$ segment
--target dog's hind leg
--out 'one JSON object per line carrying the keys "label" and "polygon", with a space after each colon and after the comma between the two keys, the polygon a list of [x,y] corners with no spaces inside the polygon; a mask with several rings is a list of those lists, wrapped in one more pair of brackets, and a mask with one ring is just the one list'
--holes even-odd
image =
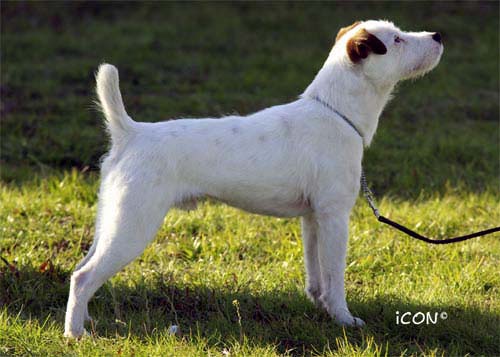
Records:
{"label": "dog's hind leg", "polygon": [[[77,265],[74,270],[75,272],[77,271],[88,262],[93,255],[96,249],[98,239],[97,235],[96,235],[92,244],[89,250],[86,255]],[[91,321],[92,319],[88,312],[88,308],[85,304],[84,319],[86,321]]]}
{"label": "dog's hind leg", "polygon": [[[95,225],[96,234],[94,235],[94,239],[91,246],[89,250],[85,256],[76,266],[74,270],[75,272],[77,271],[87,263],[93,255],[95,253],[98,241],[99,236],[97,233],[99,230],[100,224],[99,219],[100,215],[98,213]],[[87,305],[85,306],[84,319],[86,321],[91,321],[92,319],[88,312],[88,310]],[[99,213],[101,209],[99,207],[98,211]]]}
{"label": "dog's hind leg", "polygon": [[168,209],[173,204],[173,197],[169,197],[171,190],[165,190],[165,187],[159,188],[142,178],[122,185],[116,183],[117,178],[108,175],[102,184],[99,207],[98,218],[102,223],[96,230],[97,239],[93,253],[86,259],[72,275],[65,322],[65,337],[80,337],[84,332],[84,321],[88,302],[99,287],[106,281],[129,263],[142,252],[155,235]]}

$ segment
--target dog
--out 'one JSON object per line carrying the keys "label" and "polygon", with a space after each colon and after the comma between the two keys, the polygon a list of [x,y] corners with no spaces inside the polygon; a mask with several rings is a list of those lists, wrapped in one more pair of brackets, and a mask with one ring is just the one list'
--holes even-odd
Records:
{"label": "dog", "polygon": [[183,119],[154,123],[135,122],[126,112],[121,96],[117,69],[109,64],[101,64],[96,75],[97,93],[111,142],[111,148],[103,160],[94,241],[88,253],[72,273],[65,323],[65,337],[80,337],[84,332],[84,321],[90,319],[87,308],[88,301],[102,284],[137,257],[154,237],[168,210],[173,207],[193,208],[199,198],[209,197],[250,212],[281,217],[301,217],[306,274],[306,294],[317,306],[325,309],[338,324],[346,326],[364,326],[364,321],[350,313],[346,301],[344,285],[349,216],[359,191],[363,149],[371,144],[382,111],[399,81],[424,75],[439,63],[444,48],[438,32],[403,32],[390,22],[369,20],[340,29],[328,58],[312,82],[298,99],[290,103],[274,106],[247,116],[229,116],[217,119]]}

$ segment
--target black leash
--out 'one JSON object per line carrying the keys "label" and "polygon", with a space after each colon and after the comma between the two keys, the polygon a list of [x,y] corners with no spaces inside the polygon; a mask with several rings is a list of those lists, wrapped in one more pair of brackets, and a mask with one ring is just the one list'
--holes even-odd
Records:
{"label": "black leash", "polygon": [[[432,244],[448,244],[455,243],[482,236],[494,233],[500,231],[500,226],[462,236],[440,240],[427,238],[415,232],[404,226],[385,217],[380,214],[375,202],[373,195],[366,182],[364,171],[361,172],[361,186],[364,195],[369,205],[379,222],[385,223],[402,232],[416,239]],[[351,120],[319,97],[315,96],[311,98],[309,98],[314,100],[329,109],[339,117],[343,119],[360,137],[364,143],[364,137],[360,131]]]}
{"label": "black leash", "polygon": [[455,243],[486,235],[500,231],[500,226],[462,236],[444,239],[431,239],[421,235],[414,231],[381,215],[375,203],[372,191],[369,188],[366,182],[364,171],[361,172],[361,186],[365,197],[369,205],[379,222],[385,223],[414,238],[421,241],[432,244],[448,244]]}

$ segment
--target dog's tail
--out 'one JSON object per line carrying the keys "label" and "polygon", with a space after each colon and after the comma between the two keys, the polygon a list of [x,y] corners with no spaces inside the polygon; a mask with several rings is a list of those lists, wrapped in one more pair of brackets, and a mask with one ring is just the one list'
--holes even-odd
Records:
{"label": "dog's tail", "polygon": [[125,109],[119,87],[119,77],[117,68],[113,65],[104,63],[100,65],[96,75],[96,91],[98,96],[99,102],[97,103],[104,114],[106,122],[106,126],[113,142],[131,132],[136,124],[128,114]]}

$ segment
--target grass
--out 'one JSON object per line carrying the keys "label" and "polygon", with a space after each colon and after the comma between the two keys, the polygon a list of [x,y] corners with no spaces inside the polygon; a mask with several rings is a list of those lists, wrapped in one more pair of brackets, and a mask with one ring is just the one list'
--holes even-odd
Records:
{"label": "grass", "polygon": [[[445,237],[482,229],[500,222],[499,147],[498,3],[361,3],[181,4],[1,3],[1,141],[0,254],[5,261],[0,262],[0,355],[270,355],[480,355],[499,355],[500,324],[499,279],[500,243],[497,235],[445,247],[423,245],[377,223],[361,198],[352,214],[346,288],[352,311],[369,323],[364,330],[345,330],[333,324],[327,315],[313,307],[303,292],[304,274],[299,222],[295,219],[278,219],[247,214],[210,201],[191,213],[171,211],[155,240],[137,260],[100,289],[88,307],[98,323],[88,327],[93,336],[74,343],[61,337],[70,273],[91,244],[98,181],[97,166],[107,145],[98,114],[91,107],[94,69],[104,59],[118,66],[122,79],[122,89],[129,112],[139,121],[155,121],[172,117],[220,115],[236,111],[245,113],[292,99],[303,90],[321,65],[338,28],[361,18],[389,18],[405,29],[434,29],[444,33],[445,54],[439,67],[425,78],[399,86],[397,98],[385,109],[374,144],[366,153],[364,165],[385,214],[433,237]],[[433,325],[396,325],[396,312],[447,312],[448,318]],[[182,336],[169,336],[168,329],[171,324],[180,325]]]}

